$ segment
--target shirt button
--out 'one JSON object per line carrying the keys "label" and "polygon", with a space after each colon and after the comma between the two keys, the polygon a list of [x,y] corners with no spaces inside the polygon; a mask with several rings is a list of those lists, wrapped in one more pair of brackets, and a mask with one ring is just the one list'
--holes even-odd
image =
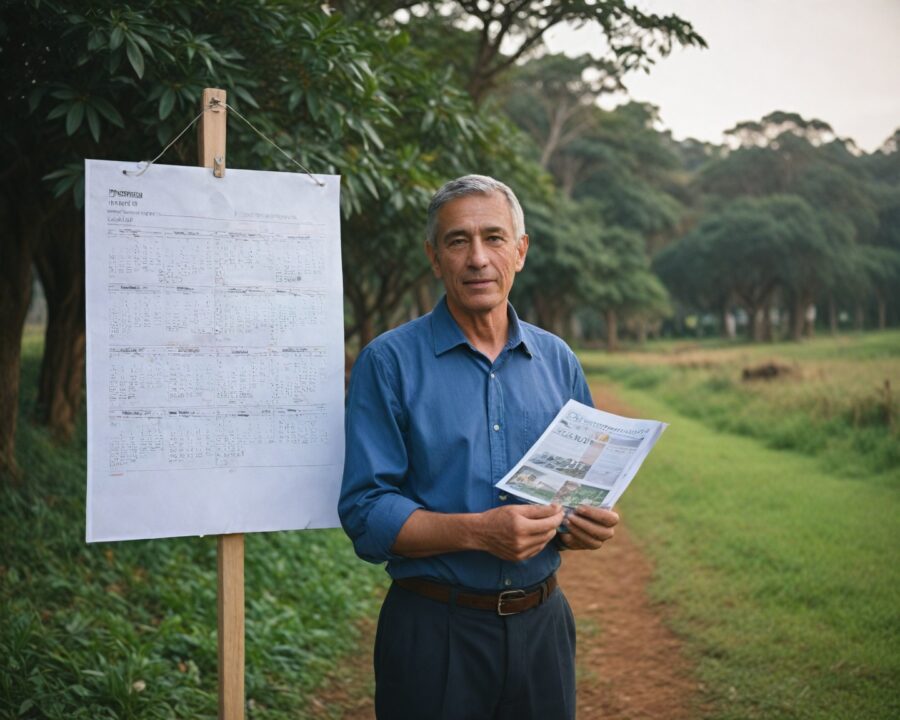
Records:
{"label": "shirt button", "polygon": [[505,578],[507,579],[504,579],[504,585],[508,587],[509,586],[513,583],[512,582],[509,578]]}
{"label": "shirt button", "polygon": [[490,374],[490,378],[492,379],[495,378],[495,373],[491,372]]}
{"label": "shirt button", "polygon": [[498,424],[494,424],[493,426],[493,430],[495,431],[499,431],[500,429],[500,425]]}
{"label": "shirt button", "polygon": [[499,500],[502,501],[506,501],[508,497],[507,494],[500,494],[499,496]]}

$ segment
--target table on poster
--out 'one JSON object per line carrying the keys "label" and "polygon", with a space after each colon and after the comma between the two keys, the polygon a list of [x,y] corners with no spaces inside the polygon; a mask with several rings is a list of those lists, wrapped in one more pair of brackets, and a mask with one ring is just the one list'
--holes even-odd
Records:
{"label": "table on poster", "polygon": [[221,180],[206,168],[154,165],[140,176],[125,174],[134,164],[110,161],[86,161],[86,238],[88,451],[87,540],[95,541],[325,527],[337,525],[336,506],[343,460],[343,399],[344,361],[338,177],[229,169]]}

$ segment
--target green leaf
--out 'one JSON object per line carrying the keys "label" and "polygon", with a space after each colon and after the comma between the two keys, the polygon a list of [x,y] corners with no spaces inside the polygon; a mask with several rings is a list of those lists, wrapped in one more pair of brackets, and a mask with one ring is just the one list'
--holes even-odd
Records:
{"label": "green leaf", "polygon": [[105,36],[103,32],[97,29],[94,29],[89,33],[87,49],[92,52],[100,50],[104,44]]}
{"label": "green leaf", "polygon": [[255,108],[259,108],[259,105],[249,92],[244,88],[240,86],[235,86],[233,89],[236,95],[253,107]]}
{"label": "green leaf", "polygon": [[377,132],[367,119],[362,121],[362,126],[368,136],[380,151],[384,149],[384,145]]}
{"label": "green leaf", "polygon": [[121,26],[116,26],[112,31],[110,35],[109,46],[110,51],[116,50],[122,43],[125,37],[124,31]]}
{"label": "green leaf", "polygon": [[85,106],[85,112],[91,134],[93,137],[95,142],[99,143],[100,137],[100,119],[96,109],[90,105]]}
{"label": "green leaf", "polygon": [[162,94],[159,104],[159,116],[160,120],[165,120],[170,114],[173,109],[176,95],[173,89],[169,86]]}
{"label": "green leaf", "polygon": [[30,113],[34,113],[46,93],[47,89],[46,87],[35,87],[30,93],[28,98],[29,110]]}
{"label": "green leaf", "polygon": [[76,102],[70,107],[66,116],[66,132],[68,136],[73,135],[80,127],[83,121],[85,110],[84,102]]}
{"label": "green leaf", "polygon": [[318,100],[315,93],[309,91],[306,95],[306,102],[310,115],[314,119],[318,119],[319,115],[319,105]]}
{"label": "green leaf", "polygon": [[144,72],[144,60],[140,49],[136,43],[129,37],[126,43],[126,51],[128,59],[137,76],[142,79]]}
{"label": "green leaf", "polygon": [[124,122],[122,116],[112,104],[103,98],[92,98],[92,104],[101,115],[109,122],[121,128],[124,128]]}
{"label": "green leaf", "polygon": [[144,37],[135,33],[130,34],[130,38],[134,40],[145,53],[151,57],[153,57],[153,52],[152,48]]}
{"label": "green leaf", "polygon": [[295,110],[302,96],[302,90],[298,88],[292,91],[289,97],[288,102],[288,107],[289,111]]}
{"label": "green leaf", "polygon": [[358,174],[361,180],[365,186],[369,191],[374,198],[378,200],[378,193],[375,185],[370,176],[366,173],[360,171]]}

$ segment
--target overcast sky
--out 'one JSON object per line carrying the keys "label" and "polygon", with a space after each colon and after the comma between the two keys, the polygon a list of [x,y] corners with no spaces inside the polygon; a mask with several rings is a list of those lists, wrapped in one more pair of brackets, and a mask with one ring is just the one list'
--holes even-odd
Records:
{"label": "overcast sky", "polygon": [[[708,50],[678,49],[658,62],[649,75],[634,73],[625,78],[632,98],[659,105],[663,124],[679,139],[691,136],[705,141],[722,142],[722,132],[740,121],[759,119],[773,110],[793,111],[828,122],[839,136],[852,138],[862,149],[872,152],[900,125],[900,0],[641,0],[638,7],[661,14],[676,14],[691,22],[708,43]],[[598,29],[558,29],[546,38],[551,51],[578,54],[597,48]]]}

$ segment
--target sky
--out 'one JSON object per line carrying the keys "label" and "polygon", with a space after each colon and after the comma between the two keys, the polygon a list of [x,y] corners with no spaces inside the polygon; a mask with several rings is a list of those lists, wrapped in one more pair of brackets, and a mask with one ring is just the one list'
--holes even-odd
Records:
{"label": "sky", "polygon": [[[876,150],[900,125],[900,0],[637,0],[639,8],[659,14],[675,14],[689,21],[710,46],[707,50],[676,48],[669,56],[658,61],[649,74],[631,73],[624,78],[631,98],[659,106],[663,128],[669,128],[677,139],[691,137],[720,144],[723,132],[743,120],[757,120],[775,110],[797,112],[806,119],[817,118],[829,123],[840,138],[850,137],[867,153]],[[575,55],[598,48],[598,28],[554,28],[545,39],[551,51]],[[621,96],[600,103],[608,108],[622,101]]]}

